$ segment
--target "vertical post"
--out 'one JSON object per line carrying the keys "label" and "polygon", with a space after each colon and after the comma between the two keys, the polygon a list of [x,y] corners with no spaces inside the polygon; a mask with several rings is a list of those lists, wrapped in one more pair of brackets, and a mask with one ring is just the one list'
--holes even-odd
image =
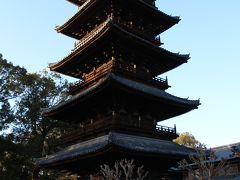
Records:
{"label": "vertical post", "polygon": [[141,127],[141,119],[142,119],[140,115],[139,115],[138,119],[139,123],[138,121],[138,126]]}
{"label": "vertical post", "polygon": [[174,124],[174,129],[175,133],[177,133],[176,126],[176,124]]}
{"label": "vertical post", "polygon": [[136,73],[136,71],[137,65],[135,64],[133,65],[134,69],[134,73]]}

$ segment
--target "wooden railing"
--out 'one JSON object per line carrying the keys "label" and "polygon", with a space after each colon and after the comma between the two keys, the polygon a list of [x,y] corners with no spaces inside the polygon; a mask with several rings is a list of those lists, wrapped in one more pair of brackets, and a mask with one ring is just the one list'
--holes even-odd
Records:
{"label": "wooden railing", "polygon": [[95,122],[87,124],[81,127],[74,132],[72,132],[68,134],[63,135],[62,140],[66,142],[74,141],[80,137],[86,136],[99,132],[109,129],[112,125],[112,117],[108,117],[100,120],[94,120]]}
{"label": "wooden railing", "polygon": [[[112,115],[108,117],[105,117],[102,119],[97,120],[95,119],[90,122],[81,127],[74,132],[72,132],[63,136],[62,139],[65,143],[70,143],[87,136],[95,135],[102,132],[112,130],[117,130],[119,129],[134,132],[135,131],[145,133],[143,132],[158,135],[164,135],[175,136],[176,134],[176,126],[173,128],[165,126],[161,126],[157,125],[155,130],[154,131],[154,126],[150,126],[148,127],[143,124],[139,125],[140,124],[136,123],[129,124],[127,120],[123,121],[121,120],[123,119],[119,119],[118,115]],[[132,120],[131,118],[130,121]]]}
{"label": "wooden railing", "polygon": [[110,70],[112,69],[113,65],[113,61],[111,60],[106,63],[105,63],[99,67],[100,68],[95,69],[88,74],[84,74],[82,77],[82,80],[80,80],[74,83],[70,83],[69,89],[71,93],[72,92],[73,92],[79,88],[83,87],[87,84],[98,79],[103,76]]}
{"label": "wooden railing", "polygon": [[133,75],[138,78],[152,82],[159,83],[163,84],[167,86],[168,84],[167,79],[165,79],[158,77],[152,77],[152,76],[148,69],[146,69],[142,67],[138,67],[134,64],[130,64],[125,62],[114,61],[114,65],[113,66],[115,71],[119,71],[126,74],[131,75],[129,76]]}
{"label": "wooden railing", "polygon": [[95,69],[88,74],[85,74],[82,76],[82,80],[72,84],[70,84],[69,88],[71,93],[81,87],[85,86],[86,84],[94,81],[100,78],[110,71],[116,72],[124,75],[131,76],[131,77],[143,80],[146,82],[150,83],[154,83],[157,85],[164,86],[166,89],[168,86],[168,82],[167,78],[165,79],[158,77],[152,77],[152,76],[148,69],[145,69],[141,67],[137,67],[135,64],[131,64],[124,62],[115,61],[113,57],[112,59],[100,66],[99,68]]}
{"label": "wooden railing", "polygon": [[157,131],[160,132],[168,133],[172,133],[176,134],[177,133],[176,130],[176,126],[174,126],[174,128],[169,127],[165,126],[157,125],[156,128]]}
{"label": "wooden railing", "polygon": [[91,80],[97,79],[101,76],[107,73],[113,66],[113,60],[112,60],[108,61],[109,62],[103,64],[103,65],[96,69],[91,72],[90,73],[83,76],[83,80],[86,82],[93,81]]}

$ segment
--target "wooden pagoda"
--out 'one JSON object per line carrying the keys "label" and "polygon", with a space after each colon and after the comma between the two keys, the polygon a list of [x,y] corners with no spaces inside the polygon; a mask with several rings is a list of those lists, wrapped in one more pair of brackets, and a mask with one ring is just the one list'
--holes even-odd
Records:
{"label": "wooden pagoda", "polygon": [[65,57],[59,61],[50,65],[50,70],[80,79],[69,87],[70,98],[57,106],[44,110],[43,115],[50,118],[79,125],[76,130],[63,136],[63,142],[67,147],[54,154],[37,159],[35,163],[38,168],[57,169],[79,174],[88,180],[90,174],[98,173],[100,164],[112,164],[121,159],[135,159],[136,164],[144,164],[145,168],[150,172],[149,179],[159,179],[166,176],[169,168],[175,165],[181,159],[187,157],[191,150],[176,144],[171,141],[177,137],[176,127],[172,128],[158,125],[158,122],[177,116],[199,107],[199,100],[190,100],[177,97],[164,91],[170,87],[167,80],[158,76],[188,61],[190,55],[182,55],[178,53],[173,53],[161,47],[160,34],[179,22],[179,17],[170,16],[158,10],[155,4],[155,0],[67,0],[79,7],[78,12],[64,24],[56,28],[58,32],[76,39],[75,48]]}

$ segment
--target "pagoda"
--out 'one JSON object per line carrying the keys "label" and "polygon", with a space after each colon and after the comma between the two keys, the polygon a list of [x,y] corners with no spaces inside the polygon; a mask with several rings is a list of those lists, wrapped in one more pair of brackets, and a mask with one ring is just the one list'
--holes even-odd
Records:
{"label": "pagoda", "polygon": [[96,174],[99,170],[99,166],[103,164],[111,164],[122,159],[134,159],[137,164],[143,164],[149,172],[148,179],[160,179],[168,176],[169,168],[174,166],[180,160],[188,156],[191,150],[172,142],[177,136],[176,126],[172,128],[158,125],[161,121],[178,116],[197,108],[200,100],[191,100],[177,97],[166,92],[169,87],[168,80],[159,76],[187,62],[190,56],[171,52],[161,47],[162,43],[159,35],[180,21],[180,17],[170,16],[160,11],[155,5],[155,0],[67,0],[78,7],[78,12],[65,23],[55,29],[61,33],[77,40],[74,49],[65,57],[59,61],[50,65],[50,70],[79,79],[76,83],[69,85],[70,98],[64,102],[43,111],[43,116],[69,123],[75,124],[77,128],[73,132],[63,135],[62,140],[65,147],[60,152],[40,158],[35,161],[37,168],[56,169],[78,174],[85,179],[89,179],[90,175]]}

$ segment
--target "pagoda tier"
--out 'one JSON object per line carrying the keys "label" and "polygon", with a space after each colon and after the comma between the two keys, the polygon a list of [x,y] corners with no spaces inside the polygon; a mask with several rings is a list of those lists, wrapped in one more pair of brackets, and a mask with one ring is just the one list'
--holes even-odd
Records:
{"label": "pagoda tier", "polygon": [[102,114],[104,116],[110,113],[118,113],[119,110],[127,111],[130,116],[137,112],[141,117],[150,116],[151,123],[162,121],[166,119],[180,115],[198,107],[199,103],[199,100],[194,101],[173,96],[160,89],[147,84],[119,76],[109,72],[105,77],[90,85],[66,101],[54,107],[44,110],[43,115],[50,118],[68,122],[75,122],[80,123],[96,117]]}
{"label": "pagoda tier", "polygon": [[86,87],[66,101],[56,106],[43,110],[43,116],[54,119],[71,123],[76,125],[77,129],[64,137],[63,141],[65,145],[70,145],[91,138],[95,138],[100,135],[105,134],[113,130],[118,132],[158,138],[171,141],[177,137],[176,128],[157,126],[157,122],[180,115],[189,111],[197,108],[199,104],[198,100],[194,101],[177,97],[169,94],[157,88],[150,85],[116,75],[110,72],[105,77]]}
{"label": "pagoda tier", "polygon": [[78,78],[83,79],[83,75],[88,74],[97,68],[108,62],[113,56],[116,61],[124,62],[126,64],[135,64],[137,68],[146,70],[150,76],[154,77],[158,75],[166,72],[184,63],[186,63],[189,58],[189,55],[181,55],[177,53],[173,53],[162,48],[157,46],[149,40],[136,35],[131,30],[124,27],[121,23],[117,22],[110,17],[110,18],[99,26],[94,29],[87,35],[79,41],[74,49],[70,54],[60,61],[56,63],[50,64],[50,69],[60,73]]}
{"label": "pagoda tier", "polygon": [[107,19],[111,15],[117,19],[121,19],[124,24],[128,24],[136,29],[139,33],[147,35],[152,38],[158,35],[168,29],[174,25],[179,22],[180,18],[170,16],[160,11],[141,0],[127,0],[129,1],[115,0],[109,2],[109,0],[88,0],[81,6],[76,14],[72,17],[64,24],[56,28],[57,31],[73,38],[80,39],[97,26]]}
{"label": "pagoda tier", "polygon": [[161,140],[154,138],[144,137],[113,132],[111,132],[106,135],[80,143],[70,146],[53,155],[51,155],[35,160],[36,165],[44,168],[62,170],[71,171],[72,173],[89,174],[94,174],[98,172],[100,165],[107,164],[113,165],[113,163],[126,158],[131,159],[135,159],[135,164],[140,165],[144,164],[144,169],[150,171],[147,179],[156,179],[156,177],[162,177],[164,173],[167,173],[169,168],[175,166],[177,162],[184,158],[187,158],[190,153],[193,153],[193,150],[183,146],[181,146],[170,141]]}

